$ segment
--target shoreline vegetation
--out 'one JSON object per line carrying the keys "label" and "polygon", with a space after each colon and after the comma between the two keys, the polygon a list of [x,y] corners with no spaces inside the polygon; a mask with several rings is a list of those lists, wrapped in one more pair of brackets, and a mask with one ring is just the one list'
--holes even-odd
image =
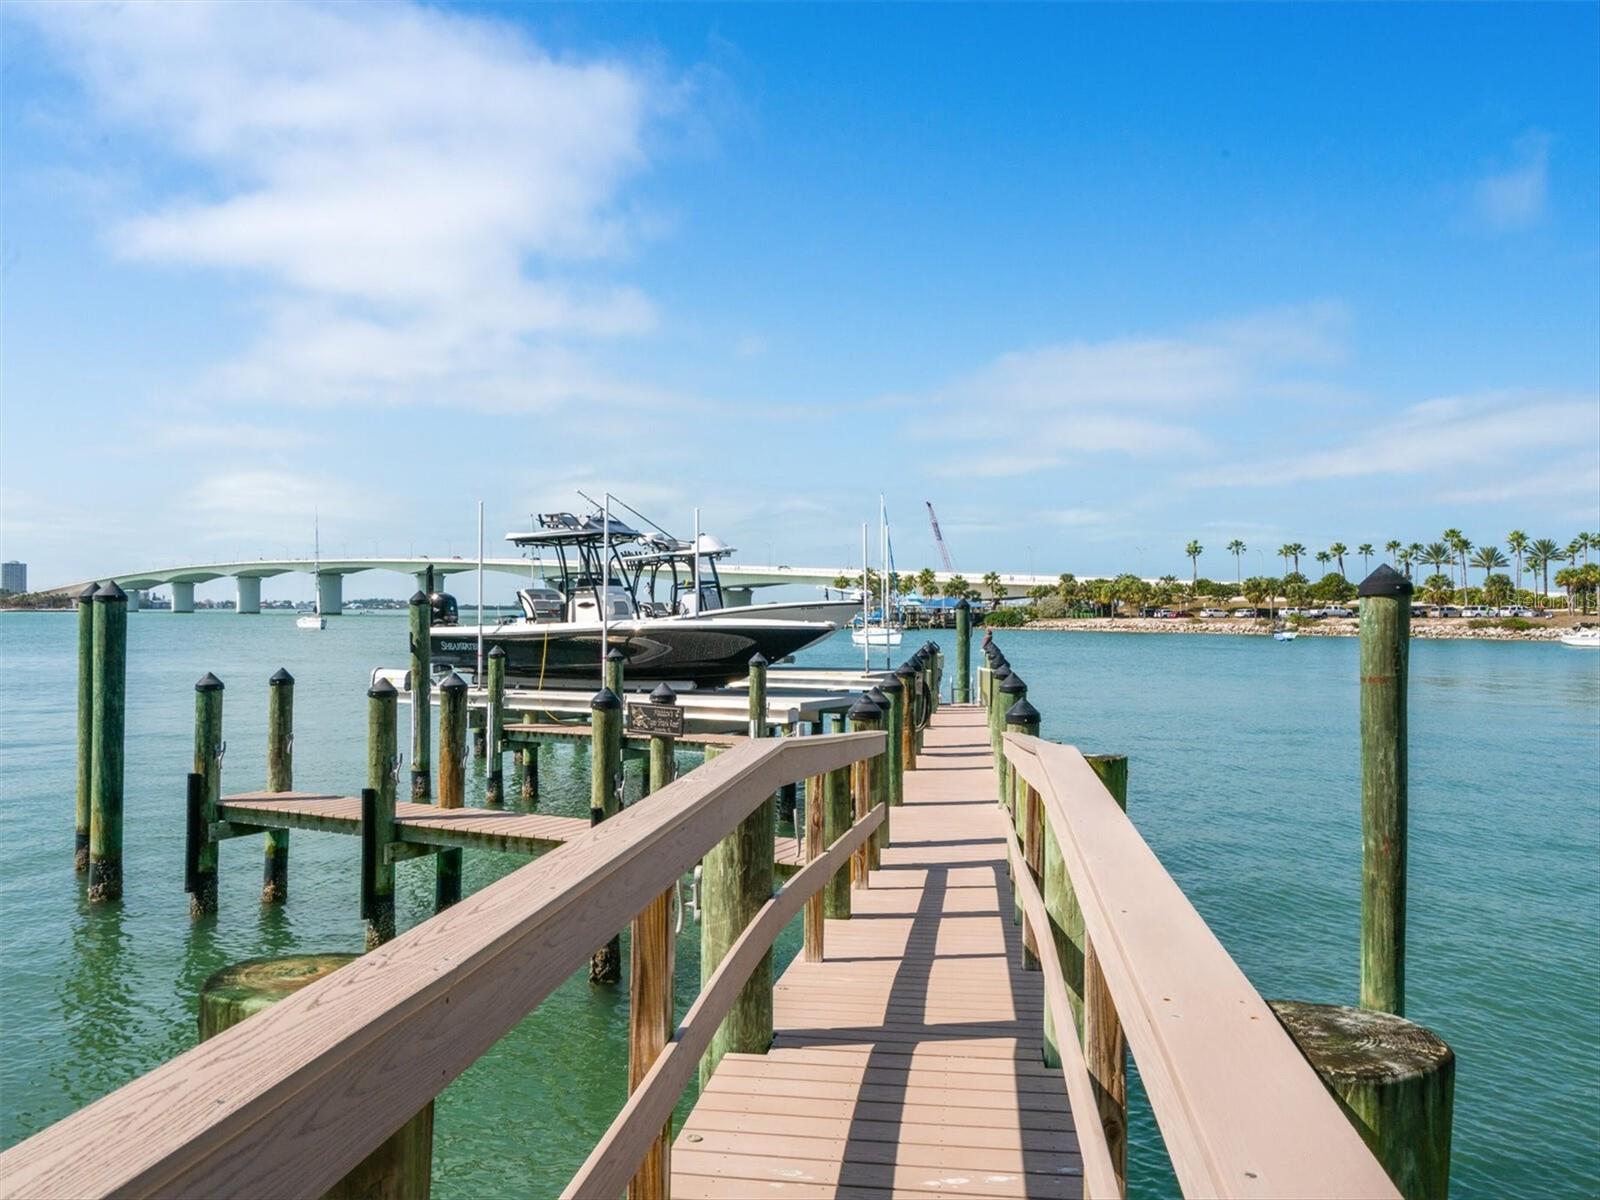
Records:
{"label": "shoreline vegetation", "polygon": [[[1105,632],[1140,634],[1179,634],[1269,636],[1276,624],[1266,619],[1204,618],[1085,617],[1077,618],[1041,618],[1007,627],[1007,633],[1036,631]],[[1413,618],[1410,629],[1412,639],[1460,639],[1510,641],[1554,641],[1574,627],[1576,620],[1527,622],[1527,628],[1506,625],[1495,619]],[[1357,637],[1359,624],[1355,618],[1326,618],[1291,625],[1299,636],[1328,637]]]}

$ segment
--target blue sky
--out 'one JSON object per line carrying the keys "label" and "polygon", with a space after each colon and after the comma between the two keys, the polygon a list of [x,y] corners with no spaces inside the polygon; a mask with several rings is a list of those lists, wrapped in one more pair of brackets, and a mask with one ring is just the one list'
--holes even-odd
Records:
{"label": "blue sky", "polygon": [[492,534],[605,485],[673,527],[694,507],[751,562],[842,563],[886,492],[901,565],[937,564],[921,502],[934,501],[958,568],[1187,575],[1184,542],[1204,542],[1203,570],[1229,575],[1233,536],[1270,555],[1280,542],[1431,540],[1447,525],[1494,544],[1513,526],[1560,539],[1600,527],[1600,15],[1596,5],[1015,7],[80,5],[4,9],[0,540],[40,584],[162,563],[304,552],[316,509],[330,553],[467,552],[482,497]]}

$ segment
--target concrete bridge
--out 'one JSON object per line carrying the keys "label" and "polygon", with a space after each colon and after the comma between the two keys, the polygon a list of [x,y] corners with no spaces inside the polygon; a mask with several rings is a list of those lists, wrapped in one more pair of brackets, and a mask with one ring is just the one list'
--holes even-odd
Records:
{"label": "concrete bridge", "polygon": [[[447,576],[476,570],[477,560],[454,557],[403,556],[322,559],[319,564],[310,558],[264,559],[186,565],[117,573],[97,580],[113,579],[129,594],[130,610],[137,610],[138,593],[162,586],[171,588],[174,613],[193,612],[195,585],[223,578],[236,580],[236,612],[247,615],[260,613],[261,579],[292,573],[315,574],[322,613],[335,616],[342,611],[343,577],[368,571],[386,571],[414,576],[420,589],[431,567],[440,586]],[[830,587],[837,577],[857,575],[855,567],[806,567],[751,565],[719,561],[717,568],[729,603],[750,604],[754,588],[780,586]],[[537,576],[538,563],[521,557],[484,559],[484,570],[527,577]],[[1035,585],[1055,586],[1056,576],[1001,573],[1007,596],[1023,596]],[[84,580],[50,589],[52,593],[76,594],[92,581]],[[975,588],[985,573],[961,573]],[[941,587],[956,573],[934,572]]]}

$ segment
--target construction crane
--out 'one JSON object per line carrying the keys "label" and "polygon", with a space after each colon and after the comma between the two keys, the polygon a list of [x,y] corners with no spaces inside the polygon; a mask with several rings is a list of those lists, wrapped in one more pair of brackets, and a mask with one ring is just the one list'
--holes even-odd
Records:
{"label": "construction crane", "polygon": [[935,543],[939,552],[944,568],[948,572],[954,573],[955,569],[943,538],[935,512],[931,502],[925,501]]}

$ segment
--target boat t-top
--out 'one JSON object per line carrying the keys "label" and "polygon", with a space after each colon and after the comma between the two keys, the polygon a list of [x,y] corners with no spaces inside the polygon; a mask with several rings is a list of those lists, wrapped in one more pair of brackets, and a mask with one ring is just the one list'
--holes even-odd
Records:
{"label": "boat t-top", "polygon": [[724,606],[714,560],[730,551],[725,546],[706,563],[697,549],[716,550],[710,543],[680,543],[663,535],[647,534],[610,517],[559,512],[538,515],[535,529],[508,533],[505,540],[535,555],[544,569],[544,583],[519,591],[523,619],[481,627],[456,625],[456,605],[446,596],[435,601],[430,641],[434,666],[474,675],[481,656],[497,645],[505,652],[506,682],[523,686],[599,684],[602,656],[614,648],[624,654],[624,676],[630,685],[666,682],[680,688],[719,686],[747,675],[749,659],[758,652],[775,663],[834,633],[835,621],[795,619],[798,611],[821,610],[823,604]]}

